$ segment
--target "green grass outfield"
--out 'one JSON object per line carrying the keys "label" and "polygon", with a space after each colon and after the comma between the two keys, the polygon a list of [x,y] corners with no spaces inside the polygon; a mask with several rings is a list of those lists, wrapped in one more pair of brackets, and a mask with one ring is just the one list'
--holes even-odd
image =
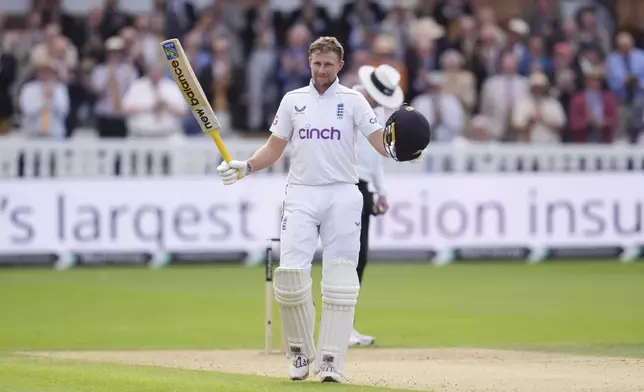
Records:
{"label": "green grass outfield", "polygon": [[[264,335],[264,291],[263,268],[218,267],[174,267],[158,270],[107,267],[58,271],[42,269],[0,269],[0,375],[0,391],[193,391],[240,391],[327,390],[328,385],[314,383],[296,384],[275,379],[199,371],[173,370],[148,367],[74,363],[18,357],[10,353],[21,350],[103,349],[155,349],[262,348]],[[644,263],[553,261],[535,265],[520,263],[455,264],[442,268],[416,264],[373,264],[368,267],[357,313],[356,327],[378,337],[378,347],[442,347],[455,346],[545,350],[644,357]],[[380,389],[343,385],[334,387],[334,391],[375,391]],[[316,298],[319,294],[320,269],[316,266],[314,275]]]}
{"label": "green grass outfield", "polygon": [[368,387],[348,385],[333,385],[317,383],[295,383],[290,381],[265,377],[222,373],[206,371],[180,370],[146,366],[131,366],[107,364],[85,364],[85,363],[5,357],[0,356],[0,391],[5,392],[157,392],[259,392],[297,391],[312,392],[328,391],[341,392],[393,392],[397,389]]}

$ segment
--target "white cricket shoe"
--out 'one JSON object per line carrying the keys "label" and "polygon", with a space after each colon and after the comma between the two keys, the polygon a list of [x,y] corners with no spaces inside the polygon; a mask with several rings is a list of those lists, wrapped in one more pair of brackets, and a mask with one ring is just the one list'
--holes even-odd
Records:
{"label": "white cricket shoe", "polygon": [[350,346],[367,345],[371,345],[375,343],[375,337],[361,334],[355,329],[353,329],[350,338],[349,342]]}
{"label": "white cricket shoe", "polygon": [[332,365],[327,363],[323,363],[320,369],[319,374],[321,382],[325,383],[327,382],[338,383],[342,383],[343,378],[335,369]]}
{"label": "white cricket shoe", "polygon": [[296,354],[293,358],[289,368],[289,376],[291,380],[304,380],[308,378],[309,374],[309,365],[310,361],[305,355],[301,354]]}

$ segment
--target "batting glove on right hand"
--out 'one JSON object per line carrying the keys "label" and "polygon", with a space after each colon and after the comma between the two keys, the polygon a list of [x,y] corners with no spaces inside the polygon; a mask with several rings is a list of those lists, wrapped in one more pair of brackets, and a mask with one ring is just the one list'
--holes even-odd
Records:
{"label": "batting glove on right hand", "polygon": [[240,161],[232,160],[229,162],[223,162],[216,168],[219,174],[224,185],[229,185],[234,184],[237,180],[242,178],[247,175],[247,161]]}

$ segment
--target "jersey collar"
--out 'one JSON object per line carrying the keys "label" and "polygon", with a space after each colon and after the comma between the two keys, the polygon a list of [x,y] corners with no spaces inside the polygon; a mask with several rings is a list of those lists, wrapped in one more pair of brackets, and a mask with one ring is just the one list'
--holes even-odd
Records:
{"label": "jersey collar", "polygon": [[[322,96],[326,97],[335,95],[337,89],[339,85],[339,76],[338,78],[337,75],[335,80],[332,84],[325,92]],[[318,92],[315,88],[313,84],[313,80],[311,77],[309,85],[309,91],[313,94],[317,96],[319,96]]]}

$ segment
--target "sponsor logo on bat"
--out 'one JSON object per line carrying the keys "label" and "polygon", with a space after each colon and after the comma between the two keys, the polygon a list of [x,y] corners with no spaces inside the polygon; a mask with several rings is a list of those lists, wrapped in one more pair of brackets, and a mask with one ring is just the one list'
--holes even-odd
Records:
{"label": "sponsor logo on bat", "polygon": [[213,122],[209,117],[204,109],[204,107],[195,93],[189,81],[188,81],[179,61],[174,59],[171,63],[172,69],[176,76],[176,79],[189,103],[194,114],[195,114],[208,130],[213,129]]}
{"label": "sponsor logo on bat", "polygon": [[164,43],[163,48],[164,52],[167,59],[168,60],[173,60],[179,58],[178,51],[174,42]]}

